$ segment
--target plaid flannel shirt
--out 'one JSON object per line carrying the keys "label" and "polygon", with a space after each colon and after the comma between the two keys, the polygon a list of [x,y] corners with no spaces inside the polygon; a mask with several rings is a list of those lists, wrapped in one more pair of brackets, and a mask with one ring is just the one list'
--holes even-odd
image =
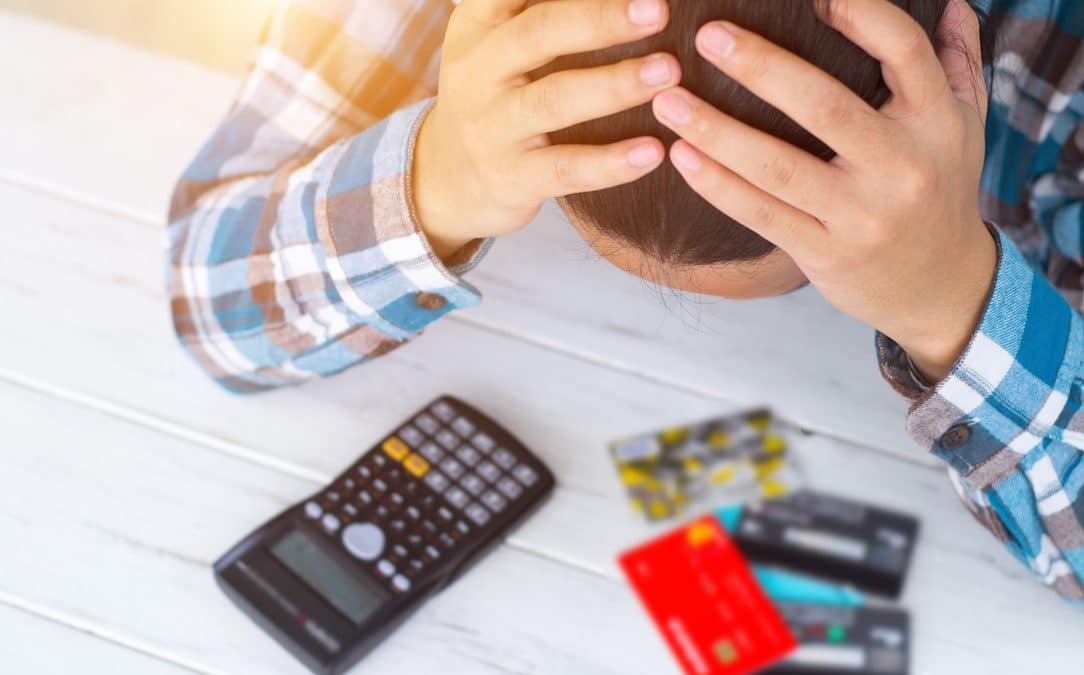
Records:
{"label": "plaid flannel shirt", "polygon": [[[217,381],[235,391],[256,391],[329,375],[393,349],[451,310],[477,304],[480,294],[460,277],[485,253],[481,242],[448,268],[432,252],[419,227],[411,201],[410,172],[414,138],[435,89],[440,44],[452,5],[444,0],[288,0],[275,11],[237,102],[178,183],[170,213],[168,282],[176,331],[182,343]],[[995,285],[978,330],[948,378],[932,387],[920,381],[906,354],[883,335],[876,339],[883,374],[896,389],[915,400],[907,424],[914,438],[947,463],[951,481],[970,511],[1043,581],[1070,599],[1084,600],[1084,463],[1079,462],[1084,444],[1084,335],[1078,308],[1083,294],[1084,102],[1084,6],[1073,0],[984,0],[1001,25],[995,61],[982,199],[984,215],[999,226],[1000,261]]]}

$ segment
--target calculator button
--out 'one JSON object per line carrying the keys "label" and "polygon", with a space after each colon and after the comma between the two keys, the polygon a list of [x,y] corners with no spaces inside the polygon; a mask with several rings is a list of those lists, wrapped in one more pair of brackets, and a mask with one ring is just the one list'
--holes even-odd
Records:
{"label": "calculator button", "polygon": [[504,469],[509,470],[515,465],[516,459],[514,455],[505,448],[499,448],[492,456],[493,460]]}
{"label": "calculator button", "polygon": [[401,574],[395,576],[392,580],[392,585],[395,590],[401,592],[405,592],[409,590],[411,586],[410,580]]}
{"label": "calculator button", "polygon": [[383,477],[389,482],[393,484],[399,482],[403,475],[399,468],[393,467],[384,472]]}
{"label": "calculator button", "polygon": [[354,523],[346,527],[342,533],[342,543],[349,553],[358,558],[367,561],[376,559],[384,548],[385,536],[382,530],[372,523]]}
{"label": "calculator button", "polygon": [[[431,494],[427,494],[420,499],[419,506],[425,510],[429,510],[437,504],[437,500],[435,496]],[[447,485],[447,481],[445,478],[445,485]]]}
{"label": "calculator button", "polygon": [[391,529],[397,532],[402,532],[406,530],[406,522],[401,519],[394,519],[388,524]]}
{"label": "calculator button", "polygon": [[388,496],[388,500],[391,505],[395,507],[401,507],[405,502],[405,501],[401,494],[392,492]]}
{"label": "calculator button", "polygon": [[432,463],[437,463],[442,459],[445,453],[441,448],[434,443],[428,442],[420,446],[419,453]]}
{"label": "calculator button", "polygon": [[429,470],[429,463],[420,454],[411,454],[404,462],[404,467],[412,474],[416,477],[423,477]]}
{"label": "calculator button", "polygon": [[462,445],[456,452],[457,457],[464,463],[469,466],[473,466],[483,457],[476,449],[469,445]]}
{"label": "calculator button", "polygon": [[486,487],[486,483],[476,475],[471,473],[463,477],[460,482],[463,487],[474,496],[478,496]]}
{"label": "calculator button", "polygon": [[393,459],[400,461],[409,454],[410,449],[403,441],[398,438],[393,436],[383,442],[382,447],[385,453]]}
{"label": "calculator button", "polygon": [[514,500],[522,494],[522,488],[512,479],[505,477],[498,483],[497,488],[510,499]]}
{"label": "calculator button", "polygon": [[437,511],[437,515],[443,520],[450,521],[454,518],[454,514],[451,510],[444,506],[441,506]]}
{"label": "calculator button", "polygon": [[441,554],[439,550],[435,547],[431,545],[427,545],[424,550],[425,554],[430,560],[434,561],[439,559]]}
{"label": "calculator button", "polygon": [[438,492],[441,492],[450,485],[450,481],[443,475],[435,471],[431,471],[425,476],[424,480],[429,487]]}
{"label": "calculator button", "polygon": [[381,492],[385,492],[388,488],[387,483],[383,480],[377,477],[372,483],[372,487],[376,490]]}
{"label": "calculator button", "polygon": [[321,520],[321,523],[324,529],[329,533],[333,533],[338,531],[341,525],[340,521],[334,514],[325,514]]}
{"label": "calculator button", "polygon": [[445,498],[455,507],[461,509],[465,507],[470,500],[469,495],[458,487],[453,487],[444,493]]}
{"label": "calculator button", "polygon": [[438,443],[449,451],[453,450],[459,445],[460,441],[459,436],[446,429],[440,432],[436,437]]}
{"label": "calculator button", "polygon": [[409,545],[414,548],[418,547],[424,543],[424,535],[417,533],[412,533],[407,535],[406,540]]}
{"label": "calculator button", "polygon": [[345,478],[342,483],[343,490],[347,492],[352,492],[356,485],[355,481],[351,478]]}
{"label": "calculator button", "polygon": [[401,544],[396,544],[393,548],[393,554],[398,557],[403,558],[407,557],[410,554],[407,548]]}
{"label": "calculator button", "polygon": [[470,421],[463,417],[458,417],[452,424],[452,428],[459,434],[465,438],[469,438],[475,431],[475,426]]}
{"label": "calculator button", "polygon": [[451,405],[444,401],[440,401],[432,406],[431,410],[435,416],[448,423],[455,415],[455,410]]}
{"label": "calculator button", "polygon": [[437,525],[431,521],[427,519],[422,522],[422,528],[426,534],[431,535],[435,534],[439,531]]}
{"label": "calculator button", "polygon": [[374,454],[371,461],[373,465],[378,468],[385,467],[388,463],[388,458],[380,454]]}
{"label": "calculator button", "polygon": [[368,491],[362,490],[357,495],[357,499],[361,502],[366,505],[370,504],[374,501],[372,495]]}
{"label": "calculator button", "polygon": [[520,482],[529,487],[535,483],[538,477],[535,471],[530,467],[524,464],[521,464],[514,469],[513,474]]}
{"label": "calculator button", "polygon": [[415,520],[419,519],[421,514],[419,510],[416,506],[410,505],[405,511],[405,513],[410,519]]}
{"label": "calculator button", "polygon": [[457,479],[463,474],[465,470],[463,466],[453,458],[449,457],[440,463],[440,467],[447,475],[453,479]]}
{"label": "calculator button", "polygon": [[470,527],[465,521],[459,520],[455,526],[455,530],[456,536],[464,536],[470,533]]}
{"label": "calculator button", "polygon": [[343,512],[351,518],[359,516],[359,511],[353,504],[349,503],[345,503],[343,506]]}
{"label": "calculator button", "polygon": [[439,429],[440,423],[430,415],[424,413],[415,418],[415,423],[420,427],[428,434],[432,435]]}
{"label": "calculator button", "polygon": [[341,499],[341,495],[337,492],[331,491],[326,494],[326,498],[329,502],[334,503],[338,503]]}
{"label": "calculator button", "polygon": [[477,449],[486,454],[490,453],[496,447],[496,442],[489,436],[483,433],[479,433],[472,438],[471,442]]}
{"label": "calculator button", "polygon": [[307,517],[311,519],[316,519],[323,515],[323,509],[319,504],[313,501],[310,501],[305,504],[304,512]]}
{"label": "calculator button", "polygon": [[496,491],[490,490],[482,496],[483,503],[495,512],[500,512],[507,504],[506,500],[499,494]]}
{"label": "calculator button", "polygon": [[483,462],[476,467],[477,473],[490,482],[494,482],[501,476],[501,472],[499,468],[493,464],[487,461],[488,462]]}
{"label": "calculator button", "polygon": [[441,543],[445,548],[450,549],[456,544],[456,540],[452,536],[445,532],[439,535],[439,539]]}
{"label": "calculator button", "polygon": [[376,568],[379,573],[385,577],[389,577],[395,574],[396,569],[393,563],[386,559],[382,559],[377,564]]}
{"label": "calculator button", "polygon": [[357,469],[357,474],[366,480],[372,477],[373,474],[371,469],[366,466],[359,466]]}
{"label": "calculator button", "polygon": [[488,511],[478,503],[472,503],[466,510],[466,515],[478,525],[480,526],[485,524],[490,519],[490,515]]}
{"label": "calculator button", "polygon": [[383,504],[379,504],[376,508],[375,515],[379,518],[383,519],[390,515],[390,511],[387,506]]}
{"label": "calculator button", "polygon": [[416,573],[421,571],[424,567],[424,562],[418,559],[411,559],[408,563],[411,572]]}
{"label": "calculator button", "polygon": [[408,445],[416,447],[424,441],[424,436],[417,428],[407,425],[400,430],[399,435]]}

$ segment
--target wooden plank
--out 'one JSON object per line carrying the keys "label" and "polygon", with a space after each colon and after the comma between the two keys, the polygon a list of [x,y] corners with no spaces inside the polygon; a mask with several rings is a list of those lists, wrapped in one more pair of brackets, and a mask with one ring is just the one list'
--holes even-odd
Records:
{"label": "wooden plank", "polygon": [[0,603],[0,631],[5,637],[0,643],[0,662],[6,672],[21,675],[55,675],[59,673],[90,672],[117,675],[178,675],[195,672],[169,662],[96,637],[91,634],[16,608]]}
{"label": "wooden plank", "polygon": [[[148,644],[195,669],[219,673],[300,673],[304,670],[232,607],[212,582],[209,563],[248,530],[313,489],[312,483],[243,462],[90,410],[8,385],[0,385],[0,428],[5,429],[6,450],[0,457],[0,538],[20,544],[5,549],[0,591],[81,619],[136,644]],[[578,673],[675,672],[661,643],[651,635],[651,626],[620,583],[503,547],[426,606],[355,672],[359,673],[443,673],[572,672]],[[577,598],[576,611],[570,611],[569,598]]]}
{"label": "wooden plank", "polygon": [[[771,402],[775,408],[799,423],[920,461],[904,432],[905,403],[881,381],[875,367],[871,331],[832,310],[811,290],[767,301],[741,303],[691,297],[680,299],[644,288],[643,283],[596,260],[554,208],[548,208],[532,226],[499,242],[483,265],[470,275],[487,297],[482,306],[451,318],[509,334],[707,396],[740,403]],[[19,92],[0,112],[0,176],[20,184],[30,184],[151,223],[161,223],[173,181],[217,122],[236,88],[235,80],[208,70],[11,14],[0,14],[0,48],[13,56],[0,76],[0,92]]]}
{"label": "wooden plank", "polygon": [[[556,499],[509,540],[514,547],[618,580],[614,554],[655,532],[628,513],[603,447],[614,436],[722,411],[718,402],[467,326],[445,322],[423,339],[385,358],[334,379],[260,397],[233,397],[210,386],[172,343],[159,282],[158,232],[31,193],[0,186],[0,199],[26,228],[0,255],[0,303],[15,320],[6,328],[0,370],[4,377],[179,436],[282,474],[319,480],[331,475],[411,410],[443,390],[454,391],[479,404],[520,434],[554,469],[561,484]],[[921,542],[904,602],[915,612],[919,663],[931,667],[977,659],[993,673],[1022,662],[1013,645],[1025,642],[1057,659],[1069,658],[1076,648],[1072,635],[1084,627],[1084,617],[1034,582],[958,505],[941,471],[895,460],[863,448],[814,435],[795,439],[809,485],[915,513],[925,522]],[[266,504],[253,523],[278,507]],[[485,354],[485,361],[470,361],[471,354]],[[984,616],[982,626],[967,617]]]}

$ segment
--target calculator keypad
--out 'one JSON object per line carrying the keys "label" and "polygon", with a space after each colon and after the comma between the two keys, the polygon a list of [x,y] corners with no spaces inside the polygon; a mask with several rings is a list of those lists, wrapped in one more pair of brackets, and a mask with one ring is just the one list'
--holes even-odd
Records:
{"label": "calculator keypad", "polygon": [[302,513],[330,537],[338,540],[352,556],[368,565],[372,575],[392,591],[405,593],[428,569],[457,548],[466,537],[514,504],[539,478],[537,471],[486,433],[448,401],[441,400],[403,425],[396,433],[369,452],[322,493],[304,505]]}

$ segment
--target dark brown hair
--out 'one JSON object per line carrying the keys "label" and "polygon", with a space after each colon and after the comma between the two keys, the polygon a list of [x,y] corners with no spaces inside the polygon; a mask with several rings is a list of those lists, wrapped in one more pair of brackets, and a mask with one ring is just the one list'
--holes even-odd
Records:
{"label": "dark brown hair", "polygon": [[[670,0],[670,22],[664,31],[647,39],[607,49],[560,58],[535,77],[554,70],[586,68],[662,51],[674,54],[682,66],[682,86],[728,114],[828,161],[836,153],[780,112],[723,75],[697,53],[693,38],[701,26],[711,20],[728,20],[760,34],[833,75],[875,108],[884,104],[891,94],[882,78],[879,63],[817,17],[814,4],[825,0]],[[658,169],[632,183],[598,191],[571,195],[558,201],[570,216],[585,226],[626,243],[657,260],[676,265],[694,265],[757,259],[772,251],[774,246],[709,204],[692,190],[667,159]],[[667,147],[677,138],[655,119],[649,103],[636,108],[549,134],[555,144],[603,144],[643,135],[659,136]],[[932,41],[948,0],[893,0],[922,26]]]}

